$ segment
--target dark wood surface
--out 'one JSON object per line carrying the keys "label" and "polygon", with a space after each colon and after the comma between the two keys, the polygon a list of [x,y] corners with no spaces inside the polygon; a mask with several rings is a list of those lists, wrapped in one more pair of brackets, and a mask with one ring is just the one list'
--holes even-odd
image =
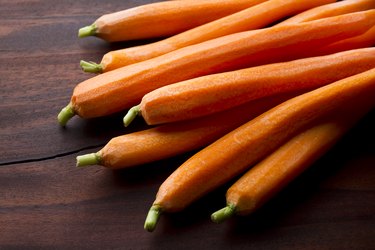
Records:
{"label": "dark wood surface", "polygon": [[249,217],[237,217],[221,225],[213,224],[209,218],[210,214],[225,205],[225,192],[230,184],[220,188],[197,202],[181,213],[163,215],[155,232],[149,233],[143,230],[144,219],[159,186],[169,174],[194,152],[127,170],[113,171],[98,166],[82,169],[75,168],[75,157],[80,154],[97,151],[112,137],[146,127],[141,121],[129,129],[122,128],[121,115],[86,121],[75,117],[64,130],[56,123],[56,114],[68,102],[74,85],[91,76],[81,72],[78,63],[80,59],[99,61],[102,55],[109,50],[138,44],[133,42],[111,45],[95,38],[77,39],[77,28],[89,24],[102,14],[135,6],[153,1],[112,1],[2,0],[0,4],[0,98],[0,249],[34,248],[125,249],[242,249],[375,249],[375,161],[374,110],[354,128],[327,154],[259,211]]}

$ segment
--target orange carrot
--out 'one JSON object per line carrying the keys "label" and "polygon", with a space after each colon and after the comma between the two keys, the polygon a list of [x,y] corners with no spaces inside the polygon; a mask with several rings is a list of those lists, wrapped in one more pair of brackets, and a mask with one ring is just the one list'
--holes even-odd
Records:
{"label": "orange carrot", "polygon": [[243,172],[251,166],[274,151],[299,132],[323,117],[344,107],[350,107],[355,100],[368,99],[374,106],[375,80],[375,68],[362,73],[330,84],[288,100],[229,133],[194,155],[173,172],[160,187],[155,200],[147,216],[145,223],[145,229],[149,231],[154,230],[157,220],[162,212],[175,212],[181,210],[199,198]]}
{"label": "orange carrot", "polygon": [[84,27],[79,30],[79,37],[96,36],[110,42],[131,40],[151,38],[171,36],[187,30],[223,17],[265,1],[267,0],[202,0],[198,1],[192,0],[187,1],[168,1],[152,3],[104,15],[97,19],[92,25]]}
{"label": "orange carrot", "polygon": [[[375,1],[371,0],[345,0],[316,7],[303,12],[292,17],[274,26],[288,25],[289,24],[298,23],[330,17],[349,13],[373,9],[375,8]],[[317,49],[307,50],[300,56],[307,57],[322,55],[326,55],[342,51],[361,48],[370,47],[375,45],[375,26],[364,33],[352,38],[344,39],[341,41],[335,42]]]}
{"label": "orange carrot", "polygon": [[216,114],[187,122],[170,124],[165,125],[116,137],[112,139],[98,152],[77,157],[77,166],[83,166],[97,164],[113,169],[129,167],[164,159],[170,157],[206,146],[225,134],[289,98],[297,94],[293,94],[262,99],[244,104],[235,109],[226,111]]}
{"label": "orange carrot", "polygon": [[235,214],[242,215],[247,215],[255,211],[274,196],[293,180],[309,167],[315,161],[330,149],[359,119],[373,107],[374,100],[364,99],[356,99],[349,108],[336,113],[331,117],[304,131],[293,138],[270,155],[252,168],[229,188],[226,195],[227,202],[227,206],[212,214],[211,218],[215,222],[219,223]]}
{"label": "orange carrot", "polygon": [[353,49],[370,47],[375,45],[375,26],[374,26],[366,32],[360,35],[350,38],[344,39],[340,41],[324,46],[314,50],[315,51],[309,52],[311,53],[319,55],[325,55],[341,51],[351,50]]}
{"label": "orange carrot", "polygon": [[318,57],[307,58],[281,63],[271,64],[245,69],[200,77],[162,87],[147,94],[143,97],[141,103],[130,110],[123,120],[126,127],[136,115],[141,115],[148,125],[152,125],[190,119],[203,116],[231,108],[246,102],[259,98],[292,91],[316,88],[324,85],[370,69],[375,67],[375,48],[366,48]]}
{"label": "orange carrot", "polygon": [[105,73],[92,78],[77,85],[72,96],[70,104],[59,113],[58,120],[63,126],[73,116],[77,114],[84,118],[97,117],[107,115],[129,108],[139,102],[145,94],[160,87],[170,84],[204,75],[222,72],[272,62],[281,61],[285,58],[299,53],[309,47],[309,49],[316,48],[324,44],[329,44],[335,41],[364,33],[375,24],[375,10],[350,14],[299,24],[277,27],[273,27],[261,30],[243,32],[219,38],[195,45],[189,46],[172,52],[162,56]]}
{"label": "orange carrot", "polygon": [[294,23],[298,23],[310,21],[339,15],[350,13],[367,10],[374,9],[375,7],[375,1],[371,0],[344,0],[346,1],[341,1],[320,6],[307,10],[288,19],[274,26],[293,24]]}
{"label": "orange carrot", "polygon": [[335,0],[270,0],[239,12],[184,32],[161,41],[145,45],[115,51],[107,53],[103,58],[100,64],[90,63],[82,61],[81,65],[86,72],[104,72],[159,56],[178,49],[191,45],[200,43],[211,39],[239,32],[262,28],[280,19],[323,4],[335,2]]}

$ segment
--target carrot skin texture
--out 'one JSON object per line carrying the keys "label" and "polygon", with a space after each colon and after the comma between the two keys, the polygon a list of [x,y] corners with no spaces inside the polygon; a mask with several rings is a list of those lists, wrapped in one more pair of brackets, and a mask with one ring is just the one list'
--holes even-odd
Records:
{"label": "carrot skin texture", "polygon": [[270,98],[266,98],[241,105],[240,107],[213,115],[181,123],[168,124],[116,137],[110,140],[97,154],[100,158],[100,164],[108,168],[115,169],[130,167],[163,159],[193,150],[199,149],[209,144],[234,129],[280,103],[298,94],[294,94],[282,95]]}
{"label": "carrot skin texture", "polygon": [[351,13],[361,11],[369,10],[375,8],[375,2],[372,0],[344,0],[346,1],[341,1],[327,4],[312,8],[289,18],[275,25],[276,26],[285,25],[310,21],[319,19]]}
{"label": "carrot skin texture", "polygon": [[373,107],[373,101],[357,99],[352,106],[333,116],[304,131],[293,138],[270,155],[252,168],[229,188],[226,195],[228,204],[235,208],[235,213],[239,215],[247,215],[255,211],[274,196],[293,180],[297,177],[332,147],[355,123]]}
{"label": "carrot skin texture", "polygon": [[128,48],[110,52],[104,55],[101,64],[104,72],[135,63],[153,58],[190,45],[196,44],[216,38],[231,34],[265,27],[270,24],[287,16],[295,14],[300,12],[323,4],[335,2],[335,0],[317,0],[313,1],[307,0],[302,0],[298,1],[292,0],[269,0],[244,10],[203,25],[157,42],[145,45]]}
{"label": "carrot skin texture", "polygon": [[[354,37],[341,40],[314,50],[312,53],[318,55],[326,55],[342,51],[351,50],[361,48],[371,47],[375,45],[375,26],[374,26],[364,33],[360,35]],[[305,56],[309,56],[308,52]]]}
{"label": "carrot skin texture", "polygon": [[150,92],[143,97],[139,106],[141,114],[147,124],[152,125],[184,120],[200,117],[234,107],[243,103],[260,98],[277,94],[286,93],[289,91],[304,91],[304,89],[309,89],[316,88],[324,85],[368,70],[375,67],[375,48],[367,48],[338,53],[320,57],[306,58],[288,62],[264,65],[247,69],[205,76],[200,77],[162,87]]}
{"label": "carrot skin texture", "polygon": [[243,172],[255,163],[275,150],[293,136],[320,118],[338,109],[350,104],[350,102],[366,97],[375,102],[374,96],[375,90],[375,68],[363,73],[347,78],[293,98],[268,111],[224,136],[190,158],[168,177],[166,181],[160,187],[153,205],[161,206],[163,211],[174,212],[181,210],[199,198]]}
{"label": "carrot skin texture", "polygon": [[[361,11],[370,10],[375,8],[375,1],[371,0],[345,0],[316,7],[303,12],[275,25],[276,26],[287,25],[295,23],[299,23],[304,22],[340,15]],[[363,34],[361,34],[355,37],[341,40],[332,44],[327,45],[320,48],[306,51],[303,56],[306,57],[324,55],[335,53],[347,50],[370,47],[375,45],[375,26],[374,26]]]}
{"label": "carrot skin texture", "polygon": [[95,29],[91,35],[95,35],[109,42],[113,42],[133,40],[163,37],[174,35],[187,30],[215,20],[265,1],[267,0],[252,0],[248,1],[242,0],[223,0],[213,1],[207,0],[195,1],[167,1],[147,4],[116,12],[103,15],[96,20],[93,25]]}
{"label": "carrot skin texture", "polygon": [[311,48],[331,43],[336,40],[354,36],[363,33],[375,24],[375,11],[370,11],[346,15],[293,25],[265,29],[258,31],[250,31],[219,38],[196,45],[189,46],[162,56],[115,70],[91,78],[77,85],[74,90],[71,100],[71,105],[75,113],[84,118],[90,118],[108,115],[129,108],[139,102],[145,94],[157,88],[180,81],[189,79],[207,74],[217,73],[261,64],[267,62],[282,61],[283,57],[288,57],[292,54],[298,55],[299,51],[304,51],[307,45]]}

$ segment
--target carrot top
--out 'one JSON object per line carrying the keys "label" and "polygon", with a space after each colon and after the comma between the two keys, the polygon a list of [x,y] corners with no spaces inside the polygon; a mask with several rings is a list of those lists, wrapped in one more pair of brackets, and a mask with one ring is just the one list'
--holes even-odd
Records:
{"label": "carrot top", "polygon": [[93,25],[86,26],[82,28],[79,29],[78,33],[78,37],[82,38],[84,37],[93,36],[97,34],[97,28],[95,24],[91,24]]}
{"label": "carrot top", "polygon": [[230,204],[225,207],[215,212],[211,215],[211,220],[216,223],[221,223],[231,217],[235,214],[235,205]]}
{"label": "carrot top", "polygon": [[97,63],[91,61],[89,62],[82,60],[80,61],[80,65],[84,72],[95,73],[101,73],[103,72],[103,68],[101,64],[97,64]]}
{"label": "carrot top", "polygon": [[154,230],[162,212],[162,211],[161,207],[157,205],[153,205],[150,209],[147,215],[144,226],[144,229],[150,232],[154,231]]}
{"label": "carrot top", "polygon": [[75,116],[75,112],[70,102],[67,106],[62,109],[58,115],[58,121],[61,126],[65,126],[68,121],[74,116]]}

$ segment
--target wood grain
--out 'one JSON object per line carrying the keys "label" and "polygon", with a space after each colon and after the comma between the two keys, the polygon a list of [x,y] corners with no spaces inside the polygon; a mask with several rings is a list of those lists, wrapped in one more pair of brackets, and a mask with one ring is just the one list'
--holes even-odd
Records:
{"label": "wood grain", "polygon": [[194,152],[128,170],[112,171],[96,166],[84,169],[75,169],[75,157],[79,154],[96,151],[112,137],[146,127],[142,122],[138,122],[130,129],[124,129],[121,122],[122,114],[86,121],[75,117],[65,129],[59,127],[55,116],[68,101],[75,85],[90,76],[81,72],[78,63],[80,59],[99,61],[103,54],[111,49],[145,43],[149,41],[108,44],[96,38],[77,39],[77,31],[79,27],[89,24],[101,14],[152,2],[148,1],[93,1],[2,0],[0,6],[0,86],[2,90],[0,94],[0,249],[66,248],[89,249],[189,249],[193,248],[246,249],[375,249],[375,159],[374,110],[369,114],[327,154],[263,208],[249,217],[235,218],[222,225],[213,224],[209,219],[211,213],[224,205],[226,189],[230,183],[200,200],[183,212],[163,216],[155,232],[151,234],[142,230],[145,216],[159,186],[168,175]]}

